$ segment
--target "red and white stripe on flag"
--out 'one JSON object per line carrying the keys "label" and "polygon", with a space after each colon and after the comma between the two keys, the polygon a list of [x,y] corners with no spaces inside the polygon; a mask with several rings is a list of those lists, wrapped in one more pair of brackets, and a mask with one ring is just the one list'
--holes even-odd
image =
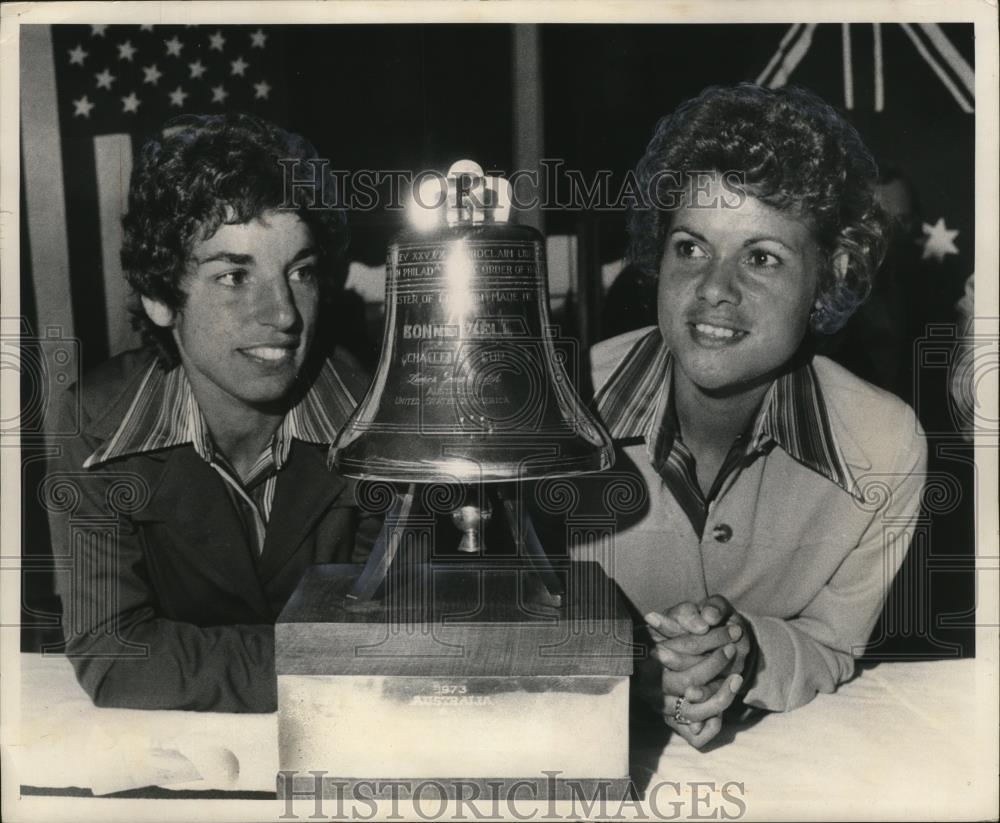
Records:
{"label": "red and white stripe on flag", "polygon": [[[975,100],[974,71],[938,24],[912,24],[900,23],[900,27],[919,55],[950,94],[963,112],[973,113]],[[756,79],[756,83],[773,88],[784,86],[812,47],[818,25],[797,23],[790,26],[763,70]],[[874,77],[874,109],[883,112],[885,104],[883,30],[892,24],[874,23],[872,29]],[[844,100],[845,109],[853,109],[855,105],[851,28],[862,25],[845,23],[840,25]]]}

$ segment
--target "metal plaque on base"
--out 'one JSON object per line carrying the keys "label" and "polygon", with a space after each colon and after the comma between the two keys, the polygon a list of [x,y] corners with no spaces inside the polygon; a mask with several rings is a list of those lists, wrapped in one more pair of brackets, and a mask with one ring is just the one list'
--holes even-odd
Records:
{"label": "metal plaque on base", "polygon": [[481,558],[474,564],[445,563],[423,566],[404,583],[391,584],[378,608],[349,608],[344,597],[360,573],[360,566],[316,566],[308,572],[276,623],[280,767],[282,772],[301,776],[298,792],[313,785],[313,772],[323,771],[324,791],[331,797],[352,781],[402,781],[409,786],[432,780],[451,794],[464,783],[507,785],[527,780],[539,798],[565,794],[565,783],[625,785],[628,777],[628,686],[632,667],[631,624],[616,589],[597,564],[581,563],[554,570],[563,577],[565,596],[562,608],[547,607],[538,576],[532,570]]}

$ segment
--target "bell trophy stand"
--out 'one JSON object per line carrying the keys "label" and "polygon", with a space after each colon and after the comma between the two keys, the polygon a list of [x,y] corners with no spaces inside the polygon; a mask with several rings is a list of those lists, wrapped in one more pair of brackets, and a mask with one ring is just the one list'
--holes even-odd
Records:
{"label": "bell trophy stand", "polygon": [[620,800],[628,787],[628,688],[632,670],[631,623],[615,587],[596,562],[552,562],[543,554],[529,516],[513,501],[510,488],[498,484],[485,495],[499,501],[519,550],[517,558],[478,556],[468,562],[407,563],[407,556],[424,554],[435,535],[433,521],[419,513],[414,484],[397,496],[366,566],[327,565],[310,568],[276,624],[280,767],[291,779],[280,778],[278,792],[314,792],[316,771],[323,771],[323,794],[331,799],[360,781],[390,787],[404,797],[422,783],[433,782],[444,797],[506,798],[513,790],[521,800],[605,796]]}

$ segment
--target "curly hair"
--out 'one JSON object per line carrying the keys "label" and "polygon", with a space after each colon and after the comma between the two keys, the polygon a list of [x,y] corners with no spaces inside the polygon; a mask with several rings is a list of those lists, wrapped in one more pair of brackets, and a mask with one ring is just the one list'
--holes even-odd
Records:
{"label": "curly hair", "polygon": [[[127,213],[123,216],[124,237],[120,260],[133,293],[131,308],[133,326],[141,332],[144,343],[155,348],[168,369],[180,361],[172,333],[149,320],[138,297],[151,298],[176,311],[183,308],[186,296],[182,286],[194,243],[210,238],[221,225],[247,223],[269,210],[292,209],[310,229],[319,250],[321,294],[326,302],[343,286],[347,271],[342,258],[349,238],[343,209],[324,206],[335,197],[335,181],[324,162],[313,163],[311,173],[302,169],[297,162],[319,160],[315,148],[303,138],[248,114],[184,115],[168,122],[158,135],[145,143],[131,177]],[[294,169],[296,183],[286,196],[286,168]]]}
{"label": "curly hair", "polygon": [[747,82],[731,87],[709,87],[660,120],[636,170],[640,190],[649,194],[628,215],[629,258],[648,278],[657,276],[673,209],[663,204],[681,204],[695,173],[709,171],[728,176],[734,174],[744,192],[773,207],[794,212],[811,220],[823,264],[819,276],[819,307],[809,319],[813,331],[830,335],[840,329],[869,293],[887,246],[888,222],[876,199],[877,165],[855,129],[835,109],[812,93],[800,88],[767,89]]}

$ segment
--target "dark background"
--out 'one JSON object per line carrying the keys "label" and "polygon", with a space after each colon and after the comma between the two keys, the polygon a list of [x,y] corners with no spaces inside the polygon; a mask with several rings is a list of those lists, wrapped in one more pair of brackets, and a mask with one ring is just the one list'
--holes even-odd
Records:
{"label": "dark background", "polygon": [[[851,25],[855,107],[846,113],[882,165],[900,168],[912,184],[923,220],[932,224],[941,216],[957,234],[958,253],[940,262],[922,260],[914,235],[899,239],[892,294],[907,324],[900,332],[899,377],[881,375],[852,340],[864,340],[863,330],[849,330],[830,351],[861,375],[887,386],[913,404],[931,436],[931,470],[955,479],[962,498],[947,510],[927,508],[916,539],[870,653],[875,657],[972,655],[972,611],[974,607],[972,453],[952,423],[945,369],[919,365],[920,352],[931,346],[950,356],[953,336],[927,334],[937,324],[954,324],[953,306],[974,263],[974,114],[964,113],[898,25],[883,24],[885,108],[877,113],[874,105],[872,25]],[[276,92],[265,115],[308,137],[336,169],[446,169],[455,158],[472,157],[486,169],[513,170],[525,112],[517,109],[514,77],[521,54],[513,26],[504,25],[265,26]],[[613,191],[642,153],[658,118],[708,85],[756,79],[789,28],[783,25],[544,25],[539,27],[542,157],[559,159],[589,179],[602,168],[611,171]],[[609,315],[599,287],[600,265],[623,257],[625,212],[553,210],[541,213],[541,228],[548,234],[576,234],[580,250],[580,296],[555,316],[565,333],[588,345],[604,337],[604,330],[640,324],[641,310]],[[32,573],[24,575],[24,648],[58,640],[58,607],[46,567],[48,530],[33,493],[42,475],[37,450],[25,443],[24,554]],[[790,79],[844,108],[840,24],[818,26],[811,48]],[[72,274],[71,287],[84,366],[92,366],[111,354],[101,323],[102,290],[99,265]],[[93,174],[66,137],[63,146],[69,231],[79,257],[93,256],[94,216],[85,212],[81,192]],[[351,259],[378,266],[402,218],[398,212],[352,213]],[[22,313],[32,329],[43,324],[35,309],[28,237],[22,227]],[[361,357],[373,359],[379,338],[378,313],[369,311],[369,325],[344,322]],[[974,65],[973,27],[965,23],[940,27],[965,60]],[[89,34],[89,26],[54,26],[51,31],[57,56]],[[134,148],[163,121],[148,107],[134,123]],[[81,125],[62,110],[61,127],[67,136]],[[62,68],[57,81],[70,82]]]}

